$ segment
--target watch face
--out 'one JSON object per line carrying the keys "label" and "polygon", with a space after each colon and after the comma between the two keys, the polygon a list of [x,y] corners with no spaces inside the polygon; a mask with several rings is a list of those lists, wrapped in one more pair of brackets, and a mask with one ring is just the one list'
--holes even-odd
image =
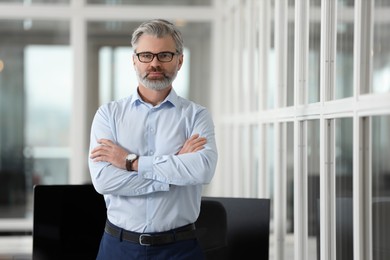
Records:
{"label": "watch face", "polygon": [[137,156],[134,154],[128,154],[126,158],[126,159],[131,161],[132,160],[136,159]]}

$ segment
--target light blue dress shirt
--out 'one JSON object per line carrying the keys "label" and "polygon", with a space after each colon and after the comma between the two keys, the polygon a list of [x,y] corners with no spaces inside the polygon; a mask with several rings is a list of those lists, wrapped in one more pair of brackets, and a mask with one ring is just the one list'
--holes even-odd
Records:
{"label": "light blue dress shirt", "polygon": [[[92,123],[90,141],[90,150],[99,145],[97,141],[102,138],[110,140],[131,152],[139,155],[138,172],[130,172],[113,166],[106,162],[94,162],[89,158],[89,166],[92,181],[96,191],[104,195],[107,208],[107,216],[110,222],[122,228],[136,232],[161,232],[195,222],[200,212],[200,205],[203,185],[209,184],[214,174],[218,158],[214,132],[214,124],[210,114],[207,109],[181,97],[179,97],[173,89],[164,101],[156,106],[144,102],[139,96],[137,91],[129,97],[103,105],[98,110]],[[187,139],[196,133],[207,139],[205,148],[196,152],[177,155]]]}

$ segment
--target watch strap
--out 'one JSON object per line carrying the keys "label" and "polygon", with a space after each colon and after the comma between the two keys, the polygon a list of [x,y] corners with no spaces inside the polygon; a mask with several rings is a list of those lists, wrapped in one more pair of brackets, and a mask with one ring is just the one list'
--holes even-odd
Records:
{"label": "watch strap", "polygon": [[135,156],[137,157],[132,160],[130,160],[126,159],[126,170],[128,171],[132,171],[132,165],[134,161],[138,159],[138,156]]}

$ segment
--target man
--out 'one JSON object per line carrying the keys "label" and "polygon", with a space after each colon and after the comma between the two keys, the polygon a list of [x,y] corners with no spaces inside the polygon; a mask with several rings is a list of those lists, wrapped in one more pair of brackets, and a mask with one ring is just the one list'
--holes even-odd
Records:
{"label": "man", "polygon": [[214,125],[209,112],[204,107],[178,96],[171,85],[183,63],[183,43],[181,34],[173,24],[164,20],[159,19],[144,22],[132,34],[133,62],[138,78],[138,87],[136,92],[126,98],[103,105],[98,110],[92,122],[89,166],[93,185],[98,192],[104,195],[107,208],[107,222],[98,253],[97,259],[204,259],[203,253],[196,239],[194,223],[199,215],[202,191],[202,187],[210,182],[214,174],[217,161],[217,151],[214,134]]}

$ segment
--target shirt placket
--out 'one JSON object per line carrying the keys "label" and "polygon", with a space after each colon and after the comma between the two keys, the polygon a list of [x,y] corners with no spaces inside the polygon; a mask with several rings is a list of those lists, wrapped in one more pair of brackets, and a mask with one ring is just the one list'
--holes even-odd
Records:
{"label": "shirt placket", "polygon": [[[148,113],[148,117],[146,126],[147,138],[147,150],[148,156],[154,156],[156,147],[155,144],[156,144],[157,116],[157,112],[155,108],[151,108]],[[153,212],[154,207],[153,204],[154,203],[152,199],[153,195],[154,194],[150,194],[148,195],[147,196],[147,209],[146,216],[147,226],[150,228],[153,224],[153,220],[152,216],[154,215]]]}

